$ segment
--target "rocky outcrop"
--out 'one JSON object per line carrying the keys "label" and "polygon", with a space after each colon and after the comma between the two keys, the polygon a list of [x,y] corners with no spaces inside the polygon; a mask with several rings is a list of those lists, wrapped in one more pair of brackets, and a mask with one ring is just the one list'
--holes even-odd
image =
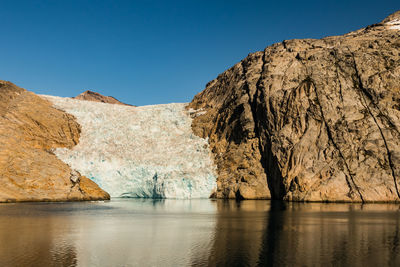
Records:
{"label": "rocky outcrop", "polygon": [[78,143],[80,132],[80,127],[73,116],[52,107],[51,103],[34,94],[5,81],[0,81],[0,202],[33,201],[59,201],[82,200],[96,200],[109,199],[109,194],[99,188],[95,183],[71,168],[56,157],[52,151],[58,147],[71,148]]}
{"label": "rocky outcrop", "polygon": [[130,106],[132,105],[126,104],[121,102],[115,98],[111,96],[104,96],[96,92],[90,91],[89,90],[82,93],[75,97],[73,97],[74,99],[91,101],[98,102],[114,104],[117,104]]}
{"label": "rocky outcrop", "polygon": [[290,40],[267,47],[264,51],[253,53],[209,83],[204,91],[195,96],[189,107],[195,110],[192,126],[195,133],[202,137],[208,137],[218,169],[217,191],[215,196],[219,198],[269,198],[299,201],[344,201],[359,202],[400,200],[400,31],[399,27],[400,11],[390,16],[382,22],[345,35],[317,39]]}

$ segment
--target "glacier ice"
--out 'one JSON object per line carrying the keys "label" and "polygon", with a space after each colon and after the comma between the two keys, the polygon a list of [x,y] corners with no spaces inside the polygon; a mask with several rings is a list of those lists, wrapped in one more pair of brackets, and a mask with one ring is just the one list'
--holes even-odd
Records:
{"label": "glacier ice", "polygon": [[213,163],[207,140],[194,135],[191,128],[191,118],[185,109],[186,103],[179,103],[134,107],[49,96],[42,96],[52,102],[55,107],[63,110],[75,116],[82,129],[81,136],[78,144],[71,149],[59,148],[55,150],[55,154],[63,161],[82,174],[91,179],[114,197],[171,198],[208,198],[216,186],[216,169]]}

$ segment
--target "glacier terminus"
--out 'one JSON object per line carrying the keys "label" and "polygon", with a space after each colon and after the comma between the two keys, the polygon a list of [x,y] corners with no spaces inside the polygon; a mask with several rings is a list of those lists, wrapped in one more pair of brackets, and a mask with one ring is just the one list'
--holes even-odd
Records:
{"label": "glacier terminus", "polygon": [[178,103],[135,107],[50,96],[42,96],[53,103],[55,107],[74,115],[81,126],[81,135],[78,144],[71,149],[59,148],[54,151],[57,157],[96,183],[113,197],[156,198],[175,198],[179,199],[202,198],[208,198],[216,187],[216,171],[207,140],[194,135],[191,128],[191,118],[189,112],[185,109],[186,103]]}

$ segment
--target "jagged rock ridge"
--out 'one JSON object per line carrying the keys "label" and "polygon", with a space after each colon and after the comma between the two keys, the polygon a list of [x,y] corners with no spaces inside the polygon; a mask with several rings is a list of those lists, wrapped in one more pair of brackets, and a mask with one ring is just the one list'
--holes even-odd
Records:
{"label": "jagged rock ridge", "polygon": [[382,22],[348,34],[320,39],[289,40],[267,47],[264,51],[253,53],[209,83],[204,91],[195,96],[189,107],[199,111],[192,124],[194,132],[203,137],[208,137],[218,169],[217,191],[215,196],[221,198],[269,198],[299,201],[400,201],[400,31],[399,26],[400,12],[396,12]]}
{"label": "jagged rock ridge", "polygon": [[115,98],[111,96],[104,96],[96,92],[95,92],[88,90],[84,92],[75,97],[73,97],[74,99],[91,101],[98,102],[123,105],[131,106],[131,105],[121,102]]}
{"label": "jagged rock ridge", "polygon": [[71,148],[78,143],[80,134],[80,127],[73,116],[52,107],[51,103],[30,92],[5,81],[0,81],[0,202],[31,201],[57,201],[109,199],[109,195],[101,189],[92,181],[73,170],[54,155],[53,150],[58,147],[66,147]]}

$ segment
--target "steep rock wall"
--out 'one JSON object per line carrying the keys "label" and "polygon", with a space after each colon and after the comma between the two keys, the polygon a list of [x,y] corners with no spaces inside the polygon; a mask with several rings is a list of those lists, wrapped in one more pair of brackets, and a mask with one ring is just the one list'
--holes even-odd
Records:
{"label": "steep rock wall", "polygon": [[217,198],[269,198],[302,201],[400,201],[400,31],[399,27],[400,13],[396,12],[380,23],[342,36],[328,37],[320,40],[310,39],[285,41],[271,46],[260,52],[253,53],[209,83],[204,91],[195,96],[189,108],[199,111],[192,124],[195,134],[208,138],[218,169]]}
{"label": "steep rock wall", "polygon": [[57,158],[52,152],[54,148],[61,147],[71,148],[79,142],[80,127],[73,116],[52,107],[51,103],[30,92],[16,86],[10,82],[0,81],[0,202],[31,201],[57,201],[109,199],[109,195],[98,187],[94,182],[81,175]]}

